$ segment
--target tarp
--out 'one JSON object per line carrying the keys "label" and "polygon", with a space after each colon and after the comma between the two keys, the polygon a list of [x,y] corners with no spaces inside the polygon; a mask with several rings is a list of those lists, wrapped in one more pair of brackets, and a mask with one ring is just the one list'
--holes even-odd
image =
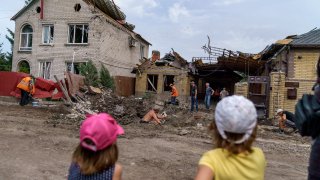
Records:
{"label": "tarp", "polygon": [[[20,97],[21,93],[20,89],[16,87],[17,85],[24,77],[29,76],[28,74],[15,72],[1,72],[0,70],[0,96],[9,96]],[[57,94],[53,94],[56,87],[57,86],[55,82],[41,78],[36,78],[35,88],[35,94],[32,96],[35,98],[50,98],[55,97],[53,98],[58,99],[62,97],[62,93],[59,93],[59,88],[56,92],[58,92]]]}
{"label": "tarp", "polygon": [[[25,77],[30,75],[29,74],[14,72],[4,72],[0,71],[0,96],[10,96],[19,97],[21,96],[21,92],[19,88],[17,88],[18,83]],[[62,91],[57,82],[55,82],[38,77],[35,81],[35,94],[32,96],[35,98],[44,98],[59,99],[63,97],[64,97]],[[67,78],[66,82],[67,88],[69,92],[69,95],[75,96],[75,94],[79,91],[80,87],[84,86],[84,77],[79,75],[73,74],[69,72],[66,72],[65,74]],[[62,84],[62,79],[61,82]]]}
{"label": "tarp", "polygon": [[[11,92],[14,92],[16,89],[17,84],[25,77],[29,75],[24,73],[10,72],[4,72],[0,71],[0,96],[11,96]],[[20,92],[19,90],[19,94],[20,96]]]}

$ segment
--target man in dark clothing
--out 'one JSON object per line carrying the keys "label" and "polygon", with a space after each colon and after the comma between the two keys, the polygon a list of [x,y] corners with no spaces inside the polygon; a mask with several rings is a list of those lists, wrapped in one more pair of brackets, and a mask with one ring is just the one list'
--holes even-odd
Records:
{"label": "man in dark clothing", "polygon": [[197,86],[196,86],[194,81],[192,81],[191,84],[191,89],[190,93],[191,99],[191,112],[195,111],[194,110],[194,104],[196,107],[196,111],[198,111],[198,106],[197,91]]}
{"label": "man in dark clothing", "polygon": [[312,147],[310,155],[309,164],[308,173],[309,171],[308,179],[311,180],[319,180],[320,178],[320,136],[318,136],[314,141]]}
{"label": "man in dark clothing", "polygon": [[312,144],[309,162],[308,173],[308,180],[320,180],[320,57],[317,63],[317,80],[312,90],[314,91],[314,95],[306,94],[305,93],[296,105],[295,114],[295,123],[299,131],[302,136],[311,136],[313,140],[313,144]]}

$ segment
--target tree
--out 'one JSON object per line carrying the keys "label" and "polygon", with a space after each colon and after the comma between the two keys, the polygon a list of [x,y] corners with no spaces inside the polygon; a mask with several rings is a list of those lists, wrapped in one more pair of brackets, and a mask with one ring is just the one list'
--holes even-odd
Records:
{"label": "tree", "polygon": [[93,86],[98,86],[99,84],[99,78],[97,69],[93,63],[91,59],[87,64],[81,64],[79,68],[80,74],[84,76],[85,77],[85,81],[86,85]]}
{"label": "tree", "polygon": [[8,64],[9,71],[10,69],[11,71],[12,63],[13,52],[14,40],[14,32],[8,28],[7,29],[7,30],[9,34],[10,35],[7,35],[5,36],[7,40],[8,40],[11,45],[11,52],[7,52],[6,55],[6,57],[5,57]]}
{"label": "tree", "polygon": [[102,64],[100,65],[102,65],[100,71],[100,81],[101,85],[107,88],[114,89],[114,82],[112,77],[111,77],[109,72],[107,68]]}
{"label": "tree", "polygon": [[3,43],[1,43],[0,46],[0,71],[7,71],[8,70],[6,58],[5,60],[5,53],[2,52],[2,47]]}

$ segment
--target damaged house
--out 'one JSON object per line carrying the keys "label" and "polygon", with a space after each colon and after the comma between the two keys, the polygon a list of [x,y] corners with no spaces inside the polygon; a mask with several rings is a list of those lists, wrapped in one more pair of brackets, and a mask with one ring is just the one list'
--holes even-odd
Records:
{"label": "damaged house", "polygon": [[189,63],[176,52],[174,51],[165,55],[164,57],[160,59],[160,52],[156,51],[152,51],[152,58],[143,62],[143,63],[134,69],[134,73],[136,73],[136,95],[141,96],[148,92],[156,94],[160,98],[164,100],[168,99],[170,96],[171,89],[169,85],[172,83],[174,83],[179,93],[179,100],[186,101],[189,95],[190,87],[190,81],[191,77],[189,75]]}
{"label": "damaged house", "polygon": [[279,109],[284,109],[291,112],[295,112],[295,106],[298,100],[304,94],[312,93],[312,88],[315,83],[317,77],[316,70],[316,65],[320,55],[320,29],[316,29],[301,35],[295,35],[289,36],[268,46],[260,53],[254,56],[259,61],[263,63],[263,66],[260,66],[258,73],[254,76],[249,76],[247,82],[243,83],[237,83],[235,94],[238,94],[246,96],[254,102],[257,108],[264,107],[265,110],[264,117],[273,118],[278,108]]}
{"label": "damaged house", "polygon": [[[12,18],[15,22],[15,37],[14,42],[12,71],[23,71],[45,79],[53,79],[54,74],[61,78],[64,76],[64,71],[70,71],[78,75],[80,64],[86,63],[91,59],[99,69],[103,63],[114,78],[116,83],[116,90],[121,95],[127,96],[134,94],[135,76],[131,72],[138,62],[148,56],[149,47],[151,44],[133,30],[135,25],[130,24],[125,21],[125,15],[111,0],[33,0],[16,14]],[[129,89],[126,93],[119,90],[124,88]]]}
{"label": "damaged house", "polygon": [[267,61],[264,74],[270,77],[269,106],[269,117],[273,117],[278,108],[284,109],[293,112],[295,111],[295,106],[299,98],[301,98],[304,93],[312,93],[312,88],[315,83],[317,77],[316,70],[316,65],[320,55],[320,29],[315,29],[304,34],[300,35],[289,36],[282,40],[280,40],[266,48],[261,54],[261,61]]}

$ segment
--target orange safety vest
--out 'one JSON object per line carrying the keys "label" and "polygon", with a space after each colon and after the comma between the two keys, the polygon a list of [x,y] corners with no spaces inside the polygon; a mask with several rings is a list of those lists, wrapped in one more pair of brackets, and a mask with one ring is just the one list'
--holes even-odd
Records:
{"label": "orange safety vest", "polygon": [[171,96],[176,97],[179,95],[177,90],[175,86],[172,86],[172,89]]}
{"label": "orange safety vest", "polygon": [[24,90],[32,94],[36,93],[35,92],[34,82],[33,84],[32,79],[31,77],[30,77],[27,77],[23,78],[19,84],[18,83],[17,88]]}

